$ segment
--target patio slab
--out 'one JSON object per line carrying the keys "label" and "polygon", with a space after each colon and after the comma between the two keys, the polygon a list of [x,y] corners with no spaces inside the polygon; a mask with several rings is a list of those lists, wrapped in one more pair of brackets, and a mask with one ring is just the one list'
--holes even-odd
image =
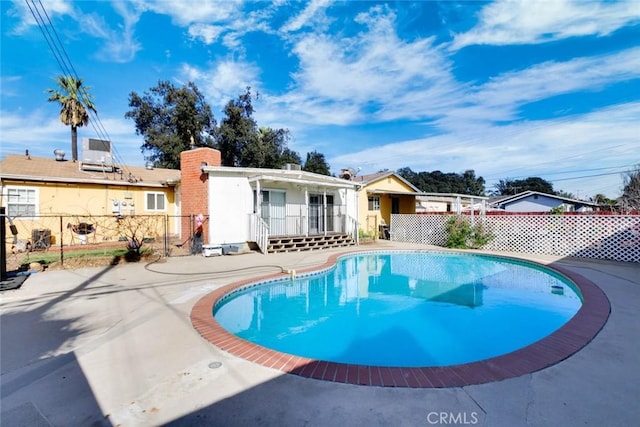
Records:
{"label": "patio slab", "polygon": [[[635,264],[513,254],[537,262],[554,264],[587,277],[603,290],[611,302],[611,317],[597,336],[579,352],[557,364],[537,372],[502,381],[472,386],[435,389],[389,388],[332,383],[283,373],[226,353],[204,340],[192,327],[190,317],[192,307],[203,296],[229,283],[292,269],[299,271],[323,264],[332,255],[343,251],[336,250],[270,255],[251,254],[208,258],[197,256],[174,258],[147,265],[133,264],[78,270],[48,271],[31,275],[19,289],[0,292],[1,409],[0,425],[36,424],[59,426],[241,425],[442,425],[537,426],[556,425],[634,425],[640,417],[636,396],[640,395],[640,372],[637,368],[640,328],[636,313],[640,303],[640,264]],[[366,245],[362,249],[393,249],[426,248],[384,241],[380,246]]]}

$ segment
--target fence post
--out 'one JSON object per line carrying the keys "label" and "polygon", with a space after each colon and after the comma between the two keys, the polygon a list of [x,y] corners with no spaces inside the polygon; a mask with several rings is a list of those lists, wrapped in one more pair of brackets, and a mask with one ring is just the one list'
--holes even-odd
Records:
{"label": "fence post", "polygon": [[4,281],[7,277],[6,256],[6,234],[5,223],[6,219],[5,217],[6,207],[0,207],[0,239],[1,243],[0,252],[0,280]]}
{"label": "fence post", "polygon": [[165,215],[164,218],[164,238],[163,242],[164,246],[163,248],[164,256],[169,256],[169,215]]}
{"label": "fence post", "polygon": [[64,267],[64,260],[63,241],[64,241],[63,234],[63,218],[64,217],[60,216],[60,222],[59,220],[60,226],[60,258],[61,266]]}

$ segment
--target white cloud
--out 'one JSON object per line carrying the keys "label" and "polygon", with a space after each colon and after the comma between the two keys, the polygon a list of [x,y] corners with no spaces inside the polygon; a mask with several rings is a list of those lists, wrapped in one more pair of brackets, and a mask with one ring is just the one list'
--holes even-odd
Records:
{"label": "white cloud", "polygon": [[284,32],[295,32],[306,26],[313,26],[318,21],[323,21],[325,18],[322,12],[328,8],[333,2],[333,0],[311,0],[305,9],[297,15],[291,18],[280,30]]}
{"label": "white cloud", "polygon": [[[416,171],[436,170],[461,172],[472,167],[476,172],[476,176],[482,176],[491,181],[517,176],[539,176],[560,171],[585,169],[583,165],[620,166],[639,162],[637,148],[630,143],[640,134],[640,103],[629,103],[599,110],[591,113],[560,119],[524,122],[505,126],[486,125],[460,129],[444,134],[413,140],[396,142],[330,158],[328,162],[336,168],[344,166],[361,166],[365,174],[385,168],[393,170],[407,166]],[[612,196],[616,194],[619,177],[615,174],[606,190]]]}
{"label": "white cloud", "polygon": [[[71,138],[70,128],[61,123],[57,114],[46,110],[34,110],[26,114],[22,112],[0,111],[0,129],[3,136],[3,140],[0,146],[0,157],[4,158],[7,154],[23,154],[27,148],[32,156],[45,157],[53,156],[53,149],[58,148],[70,152]],[[100,119],[104,129],[108,129],[110,139],[113,143],[116,160],[127,165],[143,165],[145,161],[139,149],[143,142],[142,137],[135,135],[135,124],[130,120],[101,117]],[[83,137],[98,137],[91,123],[87,126],[78,128],[78,136],[80,142]]]}
{"label": "white cloud", "polygon": [[132,60],[141,47],[136,41],[134,35],[134,29],[141,12],[135,8],[137,4],[120,1],[116,1],[112,3],[114,10],[123,17],[123,24],[114,30],[101,16],[96,14],[83,14],[80,9],[81,5],[70,1],[61,0],[43,2],[35,2],[27,4],[23,2],[14,2],[15,7],[11,13],[21,18],[21,22],[14,31],[17,35],[38,24],[34,18],[33,13],[37,14],[39,23],[46,27],[43,31],[49,34],[55,30],[56,18],[66,15],[70,16],[78,22],[78,31],[103,40],[106,45],[95,54],[102,61],[127,62]]}
{"label": "white cloud", "polygon": [[8,76],[2,75],[4,76],[0,76],[0,96],[5,97],[12,97],[19,96],[19,92],[15,90],[15,86],[14,83],[18,83],[22,80],[22,76]]}
{"label": "white cloud", "polygon": [[[106,23],[102,17],[94,14],[88,14],[80,17],[79,22],[82,31],[93,37],[104,40],[104,46],[96,53],[96,57],[102,61],[109,62],[125,63],[133,60],[137,52],[141,49],[141,45],[135,40],[135,26],[140,16],[139,14],[124,7],[116,7],[116,9],[123,19],[123,24],[115,28]],[[114,5],[121,5],[119,2]]]}
{"label": "white cloud", "polygon": [[170,16],[175,25],[187,28],[187,32],[194,40],[198,40],[207,45],[213,44],[221,40],[224,46],[230,49],[243,50],[240,38],[246,33],[252,31],[262,31],[266,29],[261,21],[261,12],[246,14],[243,9],[244,2],[236,1],[202,0],[197,3],[159,0],[160,1],[147,1],[143,3],[147,9],[156,13]]}
{"label": "white cloud", "polygon": [[[35,110],[25,114],[21,111],[16,112],[10,111],[2,111],[0,115],[0,129],[2,129],[3,140],[1,148],[3,155],[10,153],[22,153],[26,149],[35,154],[39,147],[44,145],[48,147],[57,142],[63,140],[70,144],[70,130],[60,122],[57,114],[46,114],[40,110]],[[39,126],[33,126],[35,122]]]}
{"label": "white cloud", "polygon": [[469,122],[514,120],[521,105],[568,93],[598,90],[614,82],[629,80],[640,76],[640,49],[632,49],[614,54],[573,59],[565,62],[547,62],[522,70],[504,73],[479,86],[473,86],[454,81],[450,61],[431,39],[416,40],[408,42],[399,39],[394,28],[395,15],[382,7],[374,7],[366,14],[360,14],[355,21],[368,26],[369,31],[360,33],[352,38],[338,38],[323,34],[302,35],[291,51],[299,58],[300,67],[292,76],[295,82],[289,93],[272,100],[283,109],[296,107],[296,120],[313,124],[327,124],[344,125],[363,121],[380,122],[398,119],[423,120],[436,120],[436,124],[444,128],[470,126]]}
{"label": "white cloud", "polygon": [[[546,62],[518,72],[506,73],[492,80],[483,86],[479,96],[486,99],[492,103],[533,101],[560,94],[583,90],[596,90],[612,82],[629,80],[640,76],[640,48],[635,48],[612,54],[572,59],[565,62]],[[503,100],[505,94],[507,99]]]}
{"label": "white cloud", "polygon": [[206,44],[212,44],[217,41],[218,38],[223,31],[223,27],[218,26],[214,25],[202,24],[194,24],[189,27],[188,31],[189,35],[195,39],[200,39]]}
{"label": "white cloud", "polygon": [[[46,23],[47,17],[52,20],[56,17],[66,15],[74,16],[73,2],[69,0],[53,0],[46,2],[46,5],[38,3],[29,3],[22,1],[13,1],[13,7],[7,12],[11,16],[18,17],[20,20],[18,26],[12,30],[12,34],[21,34],[44,20]],[[38,18],[38,22],[34,17],[34,12]]]}
{"label": "white cloud", "polygon": [[559,95],[587,91],[597,91],[610,84],[640,77],[640,48],[633,48],[613,54],[579,58],[563,62],[548,62],[535,65],[527,69],[502,74],[479,86],[467,89],[465,94],[459,98],[459,104],[446,110],[445,114],[436,122],[441,126],[447,128],[455,127],[462,121],[504,121],[516,119],[518,110],[522,105],[550,98]]}
{"label": "white cloud", "polygon": [[224,107],[229,100],[237,98],[240,94],[244,93],[247,86],[252,87],[253,94],[258,90],[260,85],[259,78],[259,70],[254,64],[238,61],[227,60],[215,62],[213,68],[204,70],[187,64],[182,65],[181,74],[186,81],[193,81],[198,87],[202,89],[208,101],[212,106],[220,108]]}
{"label": "white cloud", "polygon": [[157,1],[149,1],[143,2],[146,8],[156,13],[169,15],[176,24],[182,26],[188,26],[195,23],[203,23],[222,22],[234,18],[238,14],[242,7],[242,2],[236,1],[200,0],[196,3],[188,1],[175,1],[159,0]]}
{"label": "white cloud", "polygon": [[[300,36],[291,51],[299,58],[299,69],[291,75],[295,82],[291,93],[280,100],[285,103],[307,99],[306,107],[315,108],[311,111],[300,108],[315,123],[342,124],[347,123],[346,119],[356,120],[368,117],[386,120],[402,116],[413,116],[417,113],[416,105],[420,105],[420,115],[428,114],[431,104],[416,101],[442,93],[441,99],[455,90],[450,71],[450,63],[439,49],[433,46],[433,39],[419,39],[412,42],[407,42],[399,39],[394,28],[395,14],[386,7],[374,6],[366,13],[359,14],[354,21],[368,29],[350,38],[313,33]],[[342,118],[339,113],[344,109],[348,113]],[[359,109],[359,113],[354,114],[354,108]]]}
{"label": "white cloud", "polygon": [[484,7],[478,15],[479,24],[467,32],[455,35],[451,48],[455,50],[471,45],[479,45],[484,44],[495,45],[535,44],[577,36],[585,36],[590,35],[605,36],[628,24],[640,21],[640,2],[633,0],[613,2],[600,2],[573,0],[555,0],[551,1],[533,0],[499,0]]}

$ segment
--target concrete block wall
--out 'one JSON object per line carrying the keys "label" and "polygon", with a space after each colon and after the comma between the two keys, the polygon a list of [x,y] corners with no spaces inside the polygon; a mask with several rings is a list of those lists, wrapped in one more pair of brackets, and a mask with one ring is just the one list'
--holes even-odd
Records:
{"label": "concrete block wall", "polygon": [[205,218],[203,241],[205,244],[209,241],[207,220],[209,213],[209,199],[208,195],[209,175],[201,172],[202,163],[206,162],[208,166],[221,166],[221,152],[212,148],[200,147],[182,152],[180,156],[181,166],[181,213],[182,217],[181,222],[182,237],[185,241],[195,231],[190,229],[196,226],[190,219],[201,213]]}

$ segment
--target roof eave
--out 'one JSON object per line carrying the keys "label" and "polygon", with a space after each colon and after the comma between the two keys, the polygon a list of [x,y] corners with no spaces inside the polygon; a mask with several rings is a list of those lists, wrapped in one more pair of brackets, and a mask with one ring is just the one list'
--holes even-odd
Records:
{"label": "roof eave", "polygon": [[162,182],[152,181],[130,182],[125,180],[119,181],[113,180],[81,179],[58,177],[47,177],[43,176],[41,177],[29,175],[5,174],[0,176],[0,180],[9,180],[44,183],[75,183],[90,184],[113,185],[135,186],[148,187],[164,187],[174,185],[180,181],[178,179],[170,184],[166,180]]}

